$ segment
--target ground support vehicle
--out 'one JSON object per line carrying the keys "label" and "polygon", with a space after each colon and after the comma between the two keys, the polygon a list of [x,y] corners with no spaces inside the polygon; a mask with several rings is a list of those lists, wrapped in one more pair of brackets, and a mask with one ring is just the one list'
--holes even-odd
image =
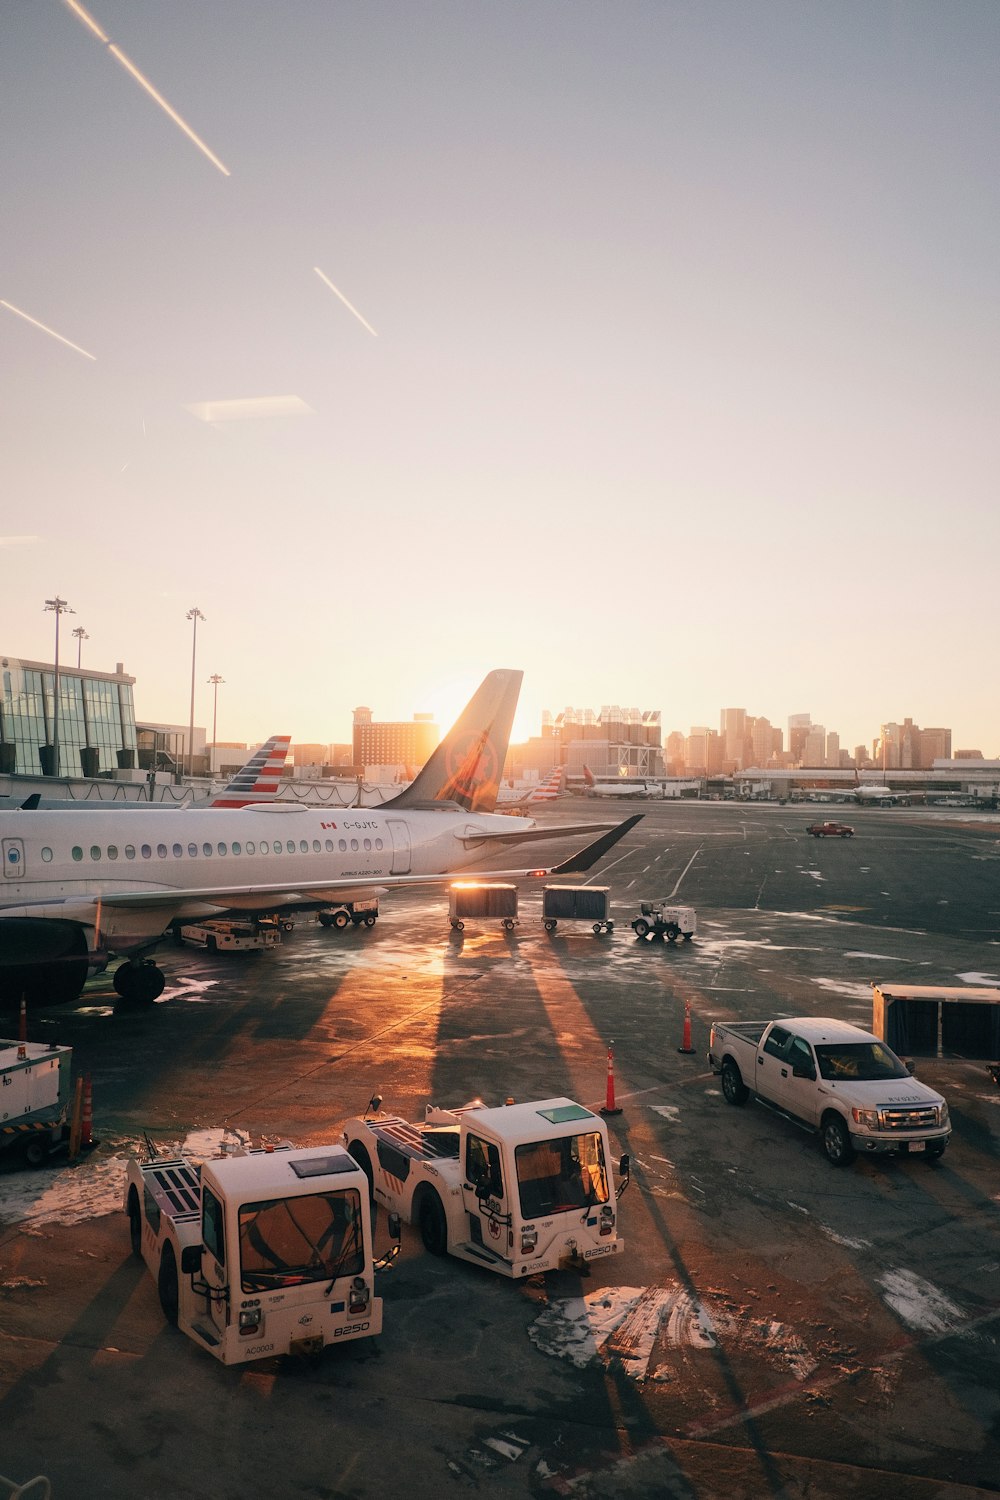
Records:
{"label": "ground support vehicle", "polygon": [[640,903],[640,915],[632,921],[631,926],[637,937],[644,939],[648,937],[665,937],[673,943],[680,937],[689,942],[694,935],[697,927],[695,909],[686,906],[670,905],[662,901]]}
{"label": "ground support vehicle", "polygon": [[340,903],[317,913],[317,920],[324,927],[333,927],[340,931],[351,925],[373,927],[379,914],[379,906],[377,898],[370,898]]}
{"label": "ground support vehicle", "polygon": [[974,985],[944,986],[892,982],[873,983],[873,1033],[905,1057],[932,1057],[940,1060],[961,1059],[1000,1060],[1000,988]]}
{"label": "ground support vehicle", "polygon": [[828,1160],[837,1168],[850,1162],[857,1153],[922,1154],[935,1160],[943,1154],[951,1135],[948,1106],[944,1098],[913,1077],[905,1064],[875,1034],[836,1019],[804,1017],[764,1023],[713,1023],[708,1058],[712,1071],[721,1074],[723,1095],[730,1104],[741,1105],[752,1097],[809,1130],[819,1134]]}
{"label": "ground support vehicle", "polygon": [[509,933],[517,923],[518,893],[516,886],[509,884],[474,882],[456,882],[449,887],[449,918],[451,929],[462,931],[467,920],[480,921],[499,920],[503,929]]}
{"label": "ground support vehicle", "polygon": [[258,951],[280,945],[280,932],[269,921],[213,919],[200,923],[182,925],[179,930],[179,938],[183,942],[202,947],[212,952]]}
{"label": "ground support vehicle", "polygon": [[40,1166],[68,1140],[67,1119],[71,1094],[71,1048],[0,1038],[0,1155],[19,1155],[28,1166]]}
{"label": "ground support vehicle", "polygon": [[614,921],[609,917],[610,901],[609,887],[581,886],[558,886],[548,885],[543,888],[543,924],[547,932],[554,932],[560,920],[591,922],[595,934],[614,932]]}
{"label": "ground support vehicle", "polygon": [[[381,1114],[347,1121],[342,1139],[369,1179],[374,1200],[419,1227],[425,1248],[434,1255],[450,1254],[514,1280],[569,1264],[578,1268],[624,1249],[617,1232],[618,1199],[629,1178],[629,1157],[619,1163],[620,1186],[616,1195],[606,1123],[600,1116],[564,1097],[491,1108],[478,1099],[458,1109],[427,1108],[422,1125]],[[371,1108],[381,1108],[377,1096]]]}
{"label": "ground support vehicle", "polygon": [[143,1260],[156,1281],[164,1316],[222,1363],[236,1364],[276,1355],[318,1353],[323,1347],[374,1335],[381,1332],[382,1300],[374,1294],[375,1264],[367,1181],[353,1159],[337,1144],[296,1149],[288,1144],[238,1152],[200,1163],[186,1157],[128,1162],[124,1200],[133,1254]]}
{"label": "ground support vehicle", "polygon": [[295,916],[290,912],[277,912],[256,918],[257,928],[269,928],[280,933],[290,934],[295,928]]}
{"label": "ground support vehicle", "polygon": [[850,825],[830,820],[810,824],[806,830],[808,834],[817,838],[833,836],[844,838],[854,837],[854,828]]}

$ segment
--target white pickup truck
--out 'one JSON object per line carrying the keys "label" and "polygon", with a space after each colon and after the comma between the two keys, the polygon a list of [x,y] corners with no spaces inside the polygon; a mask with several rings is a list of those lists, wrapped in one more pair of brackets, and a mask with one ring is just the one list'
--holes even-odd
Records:
{"label": "white pickup truck", "polygon": [[[606,1124],[599,1115],[563,1097],[489,1108],[479,1099],[457,1109],[427,1107],[422,1125],[381,1114],[347,1121],[343,1141],[368,1178],[374,1199],[409,1223],[418,1223],[425,1248],[434,1255],[450,1254],[516,1280],[568,1265],[578,1267],[624,1249],[617,1230],[618,1206]],[[629,1178],[629,1157],[619,1161],[619,1196]],[[377,1095],[369,1108],[379,1110],[382,1101]]]}
{"label": "white pickup truck", "polygon": [[743,1105],[750,1096],[820,1136],[829,1162],[836,1167],[848,1164],[857,1153],[923,1154],[930,1159],[940,1158],[951,1136],[948,1107],[943,1097],[915,1079],[888,1046],[871,1033],[836,1019],[799,1017],[764,1023],[713,1023],[707,1060],[715,1073],[721,1073],[723,1095],[730,1104]]}

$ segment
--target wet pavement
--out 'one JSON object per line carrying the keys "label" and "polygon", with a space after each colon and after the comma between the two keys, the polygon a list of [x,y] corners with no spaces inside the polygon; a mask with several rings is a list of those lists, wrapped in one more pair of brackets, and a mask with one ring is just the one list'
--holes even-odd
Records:
{"label": "wet pavement", "polygon": [[[148,1012],[115,1013],[108,977],[92,981],[79,1005],[32,1016],[32,1038],[73,1045],[76,1069],[92,1074],[98,1149],[79,1166],[0,1174],[0,1475],[49,1475],[53,1496],[211,1500],[248,1495],[358,1497],[476,1492],[520,1496],[963,1496],[1000,1493],[1000,1094],[979,1062],[920,1063],[919,1076],[949,1097],[955,1134],[943,1161],[867,1159],[834,1171],[814,1138],[756,1106],[730,1109],[704,1062],[711,1020],[825,1013],[869,1025],[872,980],[1000,984],[1000,821],[919,811],[848,809],[854,840],[809,839],[814,806],[655,805],[591,879],[611,886],[616,932],[596,937],[586,924],[543,931],[538,888],[522,894],[519,926],[508,935],[495,922],[449,930],[446,897],[424,891],[385,898],[378,926],[339,933],[304,917],[277,952],[229,956],[165,947],[166,992]],[[608,1046],[613,1044],[617,1115],[609,1121],[615,1154],[631,1152],[634,1179],[621,1208],[626,1250],[583,1280],[567,1272],[515,1286],[455,1260],[435,1261],[407,1228],[400,1263],[383,1281],[384,1333],[309,1362],[225,1369],[163,1323],[153,1282],[128,1253],[127,1223],[118,1211],[124,1160],[148,1135],[163,1146],[232,1128],[313,1145],[328,1139],[377,1092],[390,1110],[420,1119],[425,1105],[567,1094],[595,1108],[606,1102]],[[665,896],[696,907],[699,933],[692,943],[639,942],[627,925],[641,900]],[[555,822],[607,816],[608,806],[563,801],[542,815]],[[694,1053],[681,1052],[687,1004]]]}

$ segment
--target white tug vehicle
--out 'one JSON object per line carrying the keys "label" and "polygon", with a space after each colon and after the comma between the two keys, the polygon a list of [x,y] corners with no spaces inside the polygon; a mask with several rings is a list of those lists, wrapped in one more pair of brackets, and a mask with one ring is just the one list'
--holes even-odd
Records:
{"label": "white tug vehicle", "polygon": [[422,1125],[379,1113],[382,1098],[375,1095],[365,1116],[347,1121],[342,1141],[368,1177],[374,1201],[419,1227],[425,1248],[434,1255],[450,1254],[515,1280],[569,1265],[579,1266],[624,1249],[618,1233],[618,1198],[629,1179],[629,1156],[619,1162],[620,1186],[616,1195],[607,1128],[603,1118],[577,1103],[562,1097],[489,1108],[479,1098],[455,1110],[428,1106]]}
{"label": "white tug vehicle", "polygon": [[340,1144],[297,1149],[285,1142],[200,1162],[191,1157],[159,1158],[128,1163],[124,1200],[133,1254],[144,1261],[156,1283],[166,1319],[225,1365],[282,1355],[317,1353],[325,1347],[381,1333],[382,1301],[374,1291],[375,1271],[390,1263],[398,1252],[398,1225],[390,1219],[389,1229],[397,1241],[381,1262],[375,1261],[367,1179]]}

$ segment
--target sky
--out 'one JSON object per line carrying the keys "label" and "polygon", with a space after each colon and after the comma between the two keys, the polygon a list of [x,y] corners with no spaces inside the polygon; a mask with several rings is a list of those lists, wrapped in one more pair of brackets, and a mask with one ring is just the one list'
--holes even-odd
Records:
{"label": "sky", "polygon": [[723,706],[772,719],[808,712],[850,746],[872,742],[887,719],[953,728],[953,745],[1000,754],[1000,702],[994,688],[1000,465],[1000,4],[983,0],[293,0],[2,0],[0,21],[0,648],[10,656],[52,661],[55,595],[68,600],[86,634],[84,666],[134,674],[138,718],[187,724],[192,680],[190,608],[198,607],[195,722],[210,726],[217,673],[219,740],[347,741],[356,704],[389,721],[431,711],[446,726],[491,667],[524,669],[515,739],[537,731],[545,707],[661,709],[664,731],[717,724]]}

